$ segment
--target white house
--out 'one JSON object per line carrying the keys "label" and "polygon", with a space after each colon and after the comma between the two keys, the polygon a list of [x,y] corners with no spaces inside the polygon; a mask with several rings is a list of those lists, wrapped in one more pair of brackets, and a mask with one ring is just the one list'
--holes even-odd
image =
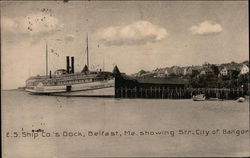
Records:
{"label": "white house", "polygon": [[241,68],[240,74],[243,75],[243,74],[247,74],[249,71],[249,67],[247,65],[243,64]]}
{"label": "white house", "polygon": [[171,68],[165,68],[164,72],[165,76],[168,76],[175,73],[173,71]]}
{"label": "white house", "polygon": [[173,73],[176,75],[181,75],[182,73],[182,69],[178,66],[172,66],[171,68]]}
{"label": "white house", "polygon": [[204,71],[203,69],[200,73],[200,75],[205,75],[206,73],[205,69]]}
{"label": "white house", "polygon": [[220,71],[220,75],[223,76],[227,76],[228,75],[228,71],[226,67],[223,67]]}
{"label": "white house", "polygon": [[167,77],[169,74],[169,72],[167,68],[166,68],[164,72],[164,73]]}
{"label": "white house", "polygon": [[158,69],[158,68],[155,70],[154,71],[155,74],[154,77],[158,77],[162,78],[166,76],[165,73],[164,69],[162,68]]}
{"label": "white house", "polygon": [[192,69],[193,71],[192,67],[185,67],[183,70],[183,75],[192,75]]}

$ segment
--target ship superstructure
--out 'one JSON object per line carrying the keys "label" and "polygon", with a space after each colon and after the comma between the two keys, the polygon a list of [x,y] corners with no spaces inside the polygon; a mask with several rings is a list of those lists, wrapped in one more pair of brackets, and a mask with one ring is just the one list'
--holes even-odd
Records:
{"label": "ship superstructure", "polygon": [[46,46],[46,76],[35,76],[31,77],[26,80],[26,86],[25,90],[32,93],[39,94],[50,94],[57,95],[55,94],[64,95],[62,94],[71,95],[87,95],[106,96],[106,95],[110,96],[114,96],[114,88],[115,84],[114,77],[113,73],[101,70],[97,71],[90,71],[88,65],[89,65],[88,44],[88,36],[87,39],[87,65],[85,65],[81,72],[75,72],[74,67],[74,57],[71,57],[71,65],[70,62],[70,58],[68,55],[66,58],[66,69],[59,69],[54,72],[54,74],[48,73],[48,67],[47,60],[48,62],[47,43]]}

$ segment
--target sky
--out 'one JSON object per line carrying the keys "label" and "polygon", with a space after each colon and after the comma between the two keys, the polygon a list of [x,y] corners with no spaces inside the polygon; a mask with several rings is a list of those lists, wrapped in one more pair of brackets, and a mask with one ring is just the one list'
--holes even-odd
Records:
{"label": "sky", "polygon": [[86,38],[88,34],[89,45],[90,69],[95,70],[100,68],[109,71],[113,70],[114,65],[117,65],[121,72],[128,74],[135,73],[142,69],[150,71],[157,68],[177,65],[182,66],[200,65],[206,62],[214,64],[219,64],[234,61],[238,63],[249,59],[248,6],[247,1],[242,1],[238,2],[234,1],[178,1],[174,2],[170,1],[146,1],[142,2],[136,1],[103,1],[70,1],[66,3],[61,1],[51,1],[37,2],[33,1],[19,2],[1,2],[1,75],[2,89],[13,89],[25,85],[25,81],[28,77],[38,75],[45,75],[45,66],[46,42],[48,47],[49,60],[48,61],[49,69],[53,72],[58,69],[66,67],[66,56],[75,56],[75,67],[76,71],[80,71],[86,63]]}

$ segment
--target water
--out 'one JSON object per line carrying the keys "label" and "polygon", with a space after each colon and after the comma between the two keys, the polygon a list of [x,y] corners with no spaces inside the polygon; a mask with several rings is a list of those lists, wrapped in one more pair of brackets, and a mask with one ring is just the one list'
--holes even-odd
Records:
{"label": "water", "polygon": [[[191,100],[145,99],[126,99],[100,98],[62,97],[30,95],[25,92],[17,90],[10,91],[2,91],[2,118],[3,131],[2,131],[4,155],[9,158],[38,158],[67,157],[126,156],[232,156],[249,156],[249,134],[221,134],[223,133],[205,135],[189,134],[178,134],[179,130],[207,130],[211,132],[219,128],[220,132],[224,129],[230,129],[249,130],[249,102],[242,103],[238,103],[234,101],[215,101],[195,102]],[[37,138],[20,136],[22,132],[30,132],[37,129],[41,129],[48,133],[57,132],[61,134],[65,131],[78,131],[83,132],[86,136],[84,137],[77,136],[73,137],[51,137],[42,137],[40,134]],[[118,131],[120,136],[87,136],[89,131]],[[149,135],[137,136],[146,131],[152,132],[163,131],[174,131],[176,135]],[[134,131],[137,135],[134,136],[124,135],[124,131]],[[18,132],[18,137],[14,139],[13,132]],[[12,137],[6,137],[7,131],[11,133]]]}

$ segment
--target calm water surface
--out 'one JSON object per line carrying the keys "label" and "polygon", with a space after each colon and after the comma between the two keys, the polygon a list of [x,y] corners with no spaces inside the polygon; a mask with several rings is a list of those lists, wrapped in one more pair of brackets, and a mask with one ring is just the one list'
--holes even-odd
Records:
{"label": "calm water surface", "polygon": [[[2,91],[2,123],[3,129],[2,133],[4,156],[8,158],[36,158],[69,157],[126,156],[249,156],[249,133],[236,136],[236,134],[194,135],[177,135],[178,130],[197,130],[236,129],[249,130],[249,102],[239,103],[232,101],[215,101],[195,102],[191,100],[133,99],[95,98],[73,97],[61,97],[30,95],[25,92],[17,90]],[[171,130],[176,132],[174,138],[168,135],[134,136],[125,136],[71,137],[39,137],[35,138],[29,137],[6,137],[6,132],[30,132],[34,129],[42,129],[49,133],[58,132],[69,131],[73,132],[78,131],[87,133],[89,131],[118,131],[122,133],[125,131],[134,131],[138,134],[141,131],[169,131]]]}

